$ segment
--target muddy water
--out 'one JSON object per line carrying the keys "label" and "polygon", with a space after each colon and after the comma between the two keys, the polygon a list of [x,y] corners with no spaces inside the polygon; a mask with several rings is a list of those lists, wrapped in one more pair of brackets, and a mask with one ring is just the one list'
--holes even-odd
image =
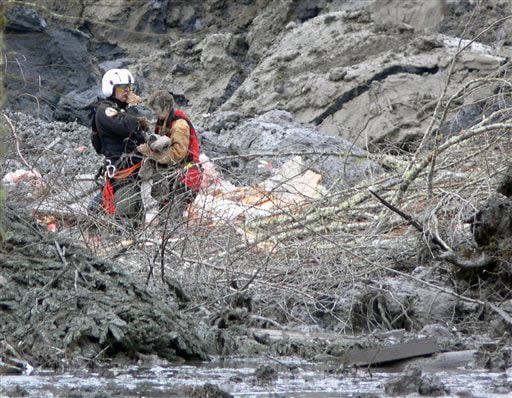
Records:
{"label": "muddy water", "polygon": [[[226,361],[216,360],[210,363],[201,363],[172,366],[132,367],[105,370],[100,372],[79,371],[61,374],[41,371],[36,374],[15,376],[0,376],[0,397],[28,396],[33,397],[93,397],[97,398],[116,397],[181,397],[192,396],[193,389],[208,383],[214,384],[236,397],[359,397],[364,396],[385,397],[384,384],[391,379],[397,377],[397,373],[379,371],[369,372],[365,370],[341,373],[331,365],[327,366],[289,359],[278,364],[268,359],[251,361],[232,359]],[[471,393],[473,397],[503,397],[510,396],[510,389],[503,387],[512,385],[512,377],[504,373],[494,373],[483,371],[459,371],[439,372],[435,373],[449,390],[451,396],[458,396],[462,393]],[[256,379],[255,370],[263,365],[268,365],[277,370],[277,379],[265,382]]]}

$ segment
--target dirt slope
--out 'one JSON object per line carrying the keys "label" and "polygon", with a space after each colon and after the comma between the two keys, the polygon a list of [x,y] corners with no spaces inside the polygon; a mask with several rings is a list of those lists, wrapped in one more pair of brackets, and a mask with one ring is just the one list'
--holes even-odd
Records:
{"label": "dirt slope", "polygon": [[[423,133],[428,125],[427,113],[442,91],[451,69],[450,62],[462,39],[470,39],[494,22],[494,27],[477,38],[477,42],[464,51],[452,73],[448,95],[465,82],[485,75],[506,73],[510,54],[510,24],[499,19],[511,11],[512,4],[502,1],[474,2],[450,0],[420,1],[323,1],[312,3],[305,1],[259,1],[239,2],[214,1],[196,2],[169,1],[118,3],[108,6],[99,1],[79,2],[78,6],[54,1],[45,1],[35,10],[17,8],[6,31],[9,102],[15,108],[38,113],[46,117],[70,121],[77,117],[85,124],[87,118],[77,110],[94,97],[103,71],[114,66],[128,67],[136,74],[141,94],[147,95],[152,88],[164,86],[185,95],[189,102],[187,109],[200,124],[201,116],[220,110],[236,110],[245,117],[257,115],[273,109],[289,110],[300,122],[316,124],[322,132],[341,136],[363,146],[371,144],[403,146]],[[31,23],[15,24],[21,15]],[[62,70],[46,67],[56,61]],[[490,92],[481,92],[478,97],[486,96]],[[23,83],[18,80],[22,71]]]}

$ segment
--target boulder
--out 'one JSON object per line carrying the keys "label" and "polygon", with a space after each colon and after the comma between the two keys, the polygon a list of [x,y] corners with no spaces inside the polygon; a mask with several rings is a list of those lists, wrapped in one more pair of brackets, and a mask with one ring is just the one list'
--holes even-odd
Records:
{"label": "boulder", "polygon": [[63,122],[69,122],[76,121],[84,125],[90,125],[89,111],[85,109],[85,107],[95,101],[101,94],[98,87],[93,87],[84,91],[73,90],[61,97],[57,104],[53,114],[54,119]]}
{"label": "boulder", "polygon": [[[77,30],[62,29],[50,27],[43,32],[30,32],[22,34],[15,32],[7,32],[4,36],[7,57],[6,74],[11,77],[5,80],[6,87],[9,94],[7,98],[6,105],[14,110],[21,110],[27,113],[31,111],[37,111],[38,115],[49,120],[53,119],[53,111],[50,107],[56,106],[61,98],[73,90],[80,92],[98,86],[98,80],[95,76],[92,58],[87,51],[88,37]],[[44,105],[50,105],[45,109]]]}
{"label": "boulder", "polygon": [[404,374],[393,379],[386,383],[384,389],[386,394],[393,396],[403,396],[411,394],[418,394],[424,396],[444,396],[450,392],[437,376],[425,374],[422,374],[421,370],[416,368],[412,368]]}
{"label": "boulder", "polygon": [[14,6],[7,11],[6,16],[8,21],[6,26],[6,30],[16,31],[21,33],[32,32],[43,32],[47,29],[47,24],[44,18],[35,11],[31,9],[24,8],[19,6]]}
{"label": "boulder", "polygon": [[[292,114],[286,111],[274,110],[257,117],[248,120],[232,130],[221,130],[222,123],[216,124],[219,134],[208,132],[203,133],[207,140],[218,146],[229,149],[232,154],[239,155],[258,154],[250,159],[242,157],[234,162],[225,165],[238,180],[244,180],[249,183],[258,183],[271,176],[274,170],[296,155],[301,155],[305,161],[306,167],[323,176],[322,184],[326,186],[333,184],[339,188],[353,185],[372,173],[379,173],[383,171],[379,165],[367,159],[365,151],[342,138],[322,134],[312,126],[302,124],[295,120]],[[237,116],[232,114],[228,116]]]}
{"label": "boulder", "polygon": [[478,212],[473,216],[472,223],[472,230],[475,241],[479,246],[488,250],[495,251],[502,255],[508,253],[512,250],[512,200],[509,198],[505,198],[497,196],[493,196],[486,201],[480,208]]}

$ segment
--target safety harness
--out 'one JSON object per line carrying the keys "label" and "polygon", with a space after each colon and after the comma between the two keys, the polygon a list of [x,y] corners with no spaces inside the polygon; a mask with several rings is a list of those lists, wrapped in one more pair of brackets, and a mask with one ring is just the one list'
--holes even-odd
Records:
{"label": "safety harness", "polygon": [[102,190],[102,207],[109,215],[114,215],[116,211],[114,181],[123,181],[133,176],[140,168],[142,164],[142,160],[129,167],[117,170],[116,165],[112,164],[111,160],[107,159],[106,162],[104,176],[104,184]]}

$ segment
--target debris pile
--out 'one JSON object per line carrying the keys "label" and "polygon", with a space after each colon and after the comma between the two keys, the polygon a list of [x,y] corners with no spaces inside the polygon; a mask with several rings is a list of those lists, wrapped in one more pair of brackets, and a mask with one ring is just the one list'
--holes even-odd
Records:
{"label": "debris pile", "polygon": [[[188,209],[188,219],[193,222],[202,223],[213,223],[222,222],[233,226],[247,237],[247,233],[244,229],[244,225],[255,220],[269,218],[285,213],[292,213],[309,205],[313,201],[322,197],[326,190],[320,183],[323,176],[308,169],[303,160],[300,156],[296,156],[283,164],[273,175],[261,183],[254,186],[246,186],[238,187],[223,179],[218,179],[205,190],[200,193]],[[210,163],[206,168],[213,168]]]}
{"label": "debris pile", "polygon": [[6,228],[9,233],[0,251],[1,267],[0,313],[1,317],[0,332],[8,346],[13,347],[33,365],[44,367],[79,366],[85,361],[91,364],[106,357],[126,356],[134,358],[138,353],[155,354],[169,361],[188,359],[208,359],[202,341],[194,330],[195,324],[191,319],[147,289],[132,275],[120,269],[118,265],[96,258],[79,246],[47,235],[25,216],[8,207]]}

